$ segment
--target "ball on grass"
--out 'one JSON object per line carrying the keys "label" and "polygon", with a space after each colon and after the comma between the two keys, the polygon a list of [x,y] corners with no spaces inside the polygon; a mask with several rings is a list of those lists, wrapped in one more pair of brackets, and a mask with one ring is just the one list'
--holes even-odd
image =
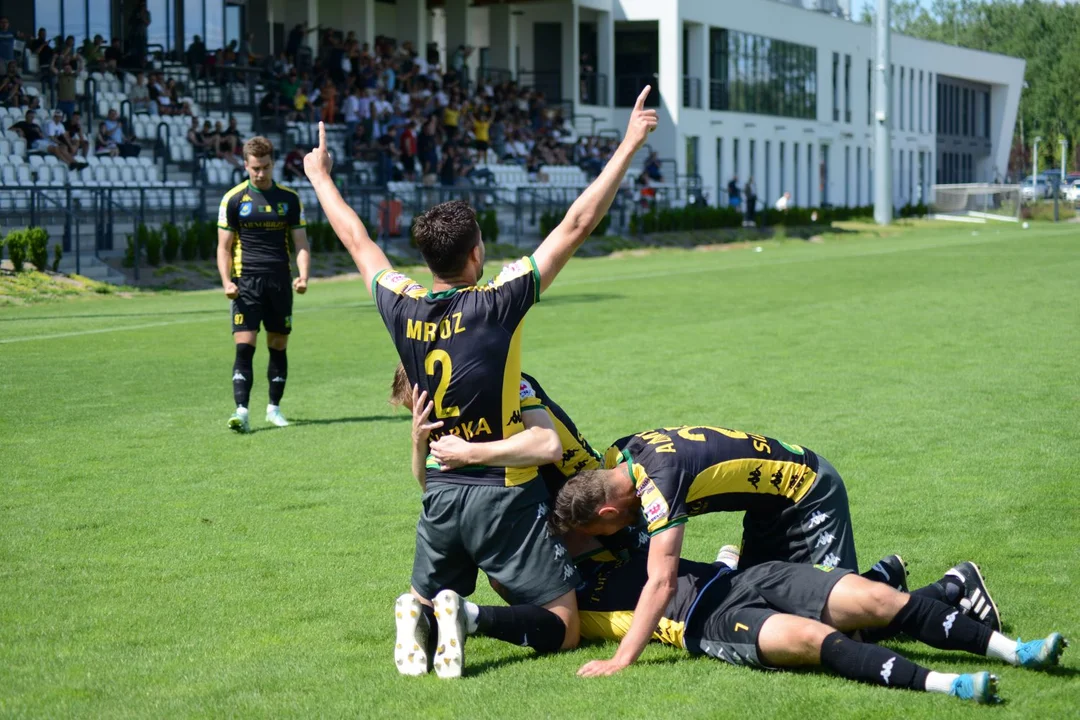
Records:
{"label": "ball on grass", "polygon": [[1022,228],[1026,230],[1027,229],[1029,228],[1029,223],[1025,221],[1022,225]]}

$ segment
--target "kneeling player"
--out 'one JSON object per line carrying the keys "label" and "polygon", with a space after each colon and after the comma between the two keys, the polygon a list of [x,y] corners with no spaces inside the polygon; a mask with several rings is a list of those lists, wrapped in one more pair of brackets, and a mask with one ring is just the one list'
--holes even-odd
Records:
{"label": "kneeling player", "polygon": [[[822,666],[843,677],[871,684],[948,694],[982,703],[996,700],[996,678],[987,672],[960,675],[933,672],[910,661],[890,649],[855,641],[845,634],[874,628],[902,632],[935,648],[974,653],[1022,667],[1038,669],[1056,665],[1067,643],[1058,632],[1033,642],[1015,641],[960,613],[958,609],[924,596],[910,595],[842,569],[782,562],[767,562],[736,572],[718,563],[713,565],[678,559],[674,590],[650,639],[683,648],[693,655],[708,655],[733,664],[764,668]],[[651,582],[647,555],[635,552],[628,561],[577,563],[584,582],[577,592],[582,637],[621,641],[633,630],[633,611],[644,588]],[[610,674],[629,663],[617,654],[615,660],[590,662],[578,673],[586,676]]]}

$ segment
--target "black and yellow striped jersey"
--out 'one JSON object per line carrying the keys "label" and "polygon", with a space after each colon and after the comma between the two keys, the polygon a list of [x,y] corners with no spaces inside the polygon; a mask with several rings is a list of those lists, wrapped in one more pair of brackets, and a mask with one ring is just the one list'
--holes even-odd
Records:
{"label": "black and yellow striped jersey", "polygon": [[535,378],[522,372],[519,396],[522,411],[542,409],[547,412],[561,441],[563,452],[560,462],[541,466],[538,470],[553,498],[569,478],[582,471],[600,468],[602,458],[589,444],[570,417],[544,390]]}
{"label": "black and yellow striped jersey", "polygon": [[654,430],[619,439],[605,454],[605,467],[611,468],[625,461],[636,488],[649,532],[653,534],[686,521],[687,517],[712,512],[782,509],[799,501],[815,483],[818,466],[817,456],[808,449],[759,435],[712,426],[681,426]]}
{"label": "black and yellow striped jersey", "polygon": [[[471,442],[489,442],[509,437],[523,430],[520,394],[521,375],[520,364],[522,327],[526,313],[539,300],[540,274],[531,258],[524,258],[503,269],[490,285],[461,287],[434,293],[398,271],[382,271],[372,279],[372,292],[376,306],[392,337],[410,384],[418,384],[434,402],[434,419],[442,421],[444,426],[431,434],[432,441],[449,432]],[[537,468],[466,467],[444,472],[430,458],[426,472],[427,482],[451,482],[469,484],[521,485],[537,478]]]}
{"label": "black and yellow striped jersey", "polygon": [[225,193],[219,206],[218,228],[234,232],[232,277],[256,274],[290,274],[291,230],[305,227],[306,221],[299,195],[294,190],[274,183],[268,190],[260,190],[247,180]]}
{"label": "black and yellow striped jersey", "polygon": [[[576,563],[583,581],[576,590],[582,638],[620,641],[630,629],[638,599],[648,579],[648,552],[632,552],[628,558],[612,561],[583,560]],[[696,600],[705,586],[721,573],[732,572],[728,567],[680,559],[676,589],[653,635],[653,640],[678,647],[684,647],[684,633]]]}

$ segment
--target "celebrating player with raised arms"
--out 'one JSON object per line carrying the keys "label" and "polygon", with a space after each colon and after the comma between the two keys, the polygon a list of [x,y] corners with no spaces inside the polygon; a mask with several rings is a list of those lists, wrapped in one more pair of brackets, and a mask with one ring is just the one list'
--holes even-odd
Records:
{"label": "celebrating player with raised arms", "polygon": [[[431,397],[433,421],[444,423],[437,431],[480,442],[501,440],[524,431],[519,401],[521,328],[526,313],[608,211],[632,159],[658,121],[655,112],[644,108],[649,87],[640,94],[621,145],[602,173],[571,206],[564,219],[533,254],[504,269],[490,287],[477,286],[484,267],[484,246],[474,211],[464,202],[450,202],[436,206],[414,219],[414,239],[434,277],[431,289],[395,271],[334,185],[322,124],[319,146],[305,158],[305,170],[338,237],[351,254],[392,337],[409,381]],[[426,673],[431,655],[426,636],[432,620],[426,607],[441,589],[465,596],[474,591],[478,568],[500,583],[514,603],[542,607],[563,629],[561,646],[575,647],[579,636],[574,591],[578,579],[562,545],[547,532],[544,506],[548,497],[535,468],[467,467],[445,470],[437,466],[427,468],[423,510],[418,524],[411,593],[398,599],[395,609],[399,640],[395,660],[400,673]],[[433,661],[440,677],[458,677],[462,670],[461,648],[442,643]],[[460,614],[460,606],[437,608],[439,612]]]}

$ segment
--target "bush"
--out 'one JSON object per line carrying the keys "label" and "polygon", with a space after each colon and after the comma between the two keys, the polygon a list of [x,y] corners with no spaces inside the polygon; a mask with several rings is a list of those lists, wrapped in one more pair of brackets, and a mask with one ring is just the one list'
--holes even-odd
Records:
{"label": "bush", "polygon": [[497,244],[500,231],[495,210],[487,210],[479,215],[478,220],[482,238],[485,244]]}
{"label": "bush", "polygon": [[45,272],[48,267],[48,244],[49,236],[47,231],[43,228],[29,228],[25,234],[29,258],[36,269],[41,272]]}
{"label": "bush", "polygon": [[189,226],[189,230],[195,234],[197,244],[199,251],[199,257],[204,260],[212,259],[216,257],[217,240],[217,229],[215,223],[196,221]]}
{"label": "bush", "polygon": [[[563,220],[568,210],[564,208],[559,210],[547,210],[542,213],[539,219],[539,226],[541,237],[546,238]],[[601,220],[589,237],[596,237],[603,236],[610,225],[611,219],[609,212]],[[633,224],[633,217],[631,221]]]}
{"label": "bush", "polygon": [[27,254],[27,244],[26,231],[22,230],[13,230],[6,236],[5,243],[15,272],[22,272]]}
{"label": "bush", "polygon": [[53,246],[54,250],[54,257],[51,270],[55,273],[59,273],[59,267],[62,257],[63,252],[62,249],[62,245],[59,243]]}
{"label": "bush", "polygon": [[124,256],[122,262],[122,266],[126,268],[134,268],[136,256],[135,236],[128,234],[126,240],[126,246]]}
{"label": "bush", "polygon": [[159,266],[161,262],[162,252],[162,237],[159,231],[149,228],[145,224],[140,224],[136,230],[139,243],[146,257],[148,264],[155,267]]}
{"label": "bush", "polygon": [[171,223],[165,223],[161,230],[164,239],[162,248],[165,262],[170,264],[176,261],[180,250],[181,242],[181,233],[180,228]]}
{"label": "bush", "polygon": [[185,261],[193,261],[197,258],[199,249],[197,233],[189,226],[180,231],[182,237],[180,243],[180,257]]}

